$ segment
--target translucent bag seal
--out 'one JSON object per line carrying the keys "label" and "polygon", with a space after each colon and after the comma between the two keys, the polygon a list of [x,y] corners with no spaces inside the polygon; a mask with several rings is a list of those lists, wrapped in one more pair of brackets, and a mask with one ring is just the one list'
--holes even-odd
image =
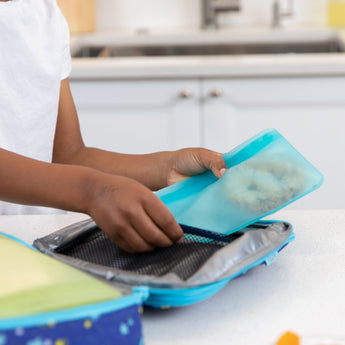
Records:
{"label": "translucent bag seal", "polygon": [[157,195],[165,204],[173,214],[178,222],[185,225],[225,234],[230,234],[278,210],[301,197],[320,187],[323,181],[323,175],[292,146],[283,136],[274,129],[266,129],[222,156],[229,170],[218,180],[211,171],[190,178],[158,191]]}

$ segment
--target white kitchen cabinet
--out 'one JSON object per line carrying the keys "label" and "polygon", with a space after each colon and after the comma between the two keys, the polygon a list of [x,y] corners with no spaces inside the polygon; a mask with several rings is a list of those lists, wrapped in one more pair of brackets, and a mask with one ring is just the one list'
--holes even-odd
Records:
{"label": "white kitchen cabinet", "polygon": [[227,151],[265,128],[275,128],[282,134],[311,162],[324,174],[325,180],[323,186],[318,190],[292,204],[289,208],[345,208],[345,202],[345,107],[345,78],[323,78],[257,78],[225,80],[221,79],[205,80],[202,86],[202,145],[221,152]]}
{"label": "white kitchen cabinet", "polygon": [[199,101],[198,97],[200,84],[197,80],[156,81],[138,80],[133,81],[123,80],[89,80],[85,81],[71,80],[71,87],[78,112],[82,134],[86,145],[98,147],[103,149],[126,153],[146,153],[164,150],[173,150],[188,146],[197,146],[201,145],[200,138]]}

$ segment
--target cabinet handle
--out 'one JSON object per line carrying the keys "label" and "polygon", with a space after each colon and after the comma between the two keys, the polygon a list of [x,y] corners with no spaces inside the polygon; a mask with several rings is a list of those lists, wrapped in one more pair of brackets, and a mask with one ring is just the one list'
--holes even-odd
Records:
{"label": "cabinet handle", "polygon": [[213,90],[212,88],[209,94],[210,96],[214,98],[221,97],[223,94],[223,90],[219,88],[214,88]]}
{"label": "cabinet handle", "polygon": [[193,97],[193,92],[189,89],[185,89],[181,90],[179,94],[180,98],[187,99]]}

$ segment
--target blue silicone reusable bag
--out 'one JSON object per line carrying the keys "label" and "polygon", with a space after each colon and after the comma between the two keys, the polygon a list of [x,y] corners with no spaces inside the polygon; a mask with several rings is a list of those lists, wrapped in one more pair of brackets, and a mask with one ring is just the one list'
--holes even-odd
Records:
{"label": "blue silicone reusable bag", "polygon": [[230,234],[276,211],[319,187],[323,181],[323,175],[295,149],[283,136],[274,129],[266,129],[223,156],[229,170],[218,180],[211,171],[187,179],[158,191],[157,195],[167,206],[180,224],[201,228],[220,233]]}

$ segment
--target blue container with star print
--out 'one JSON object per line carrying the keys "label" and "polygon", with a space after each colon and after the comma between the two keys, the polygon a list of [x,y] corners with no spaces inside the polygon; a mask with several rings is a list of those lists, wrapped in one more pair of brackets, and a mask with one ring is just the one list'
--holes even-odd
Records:
{"label": "blue container with star print", "polygon": [[143,300],[147,298],[147,288],[130,289],[120,285],[115,287],[103,282],[91,275],[41,253],[34,248],[13,237],[0,233],[0,345],[96,345],[118,344],[139,345],[143,344],[140,311]]}

